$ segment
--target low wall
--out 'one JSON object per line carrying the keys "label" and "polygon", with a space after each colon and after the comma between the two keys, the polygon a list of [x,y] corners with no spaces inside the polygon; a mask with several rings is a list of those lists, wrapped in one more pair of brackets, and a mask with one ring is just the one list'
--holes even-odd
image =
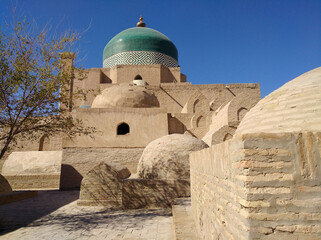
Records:
{"label": "low wall", "polygon": [[89,206],[94,206],[99,205],[104,206],[107,208],[122,208],[122,184],[121,180],[128,178],[131,174],[127,168],[122,165],[107,164],[103,162],[101,162],[87,173],[84,177],[81,183],[80,196],[79,195],[78,205]]}
{"label": "low wall", "polygon": [[321,134],[317,133],[301,133],[289,134],[254,134],[242,136],[191,154],[191,187],[192,211],[198,232],[202,239],[321,239]]}
{"label": "low wall", "polygon": [[101,162],[87,173],[81,181],[80,196],[78,203],[78,205],[87,206],[104,206],[105,208],[124,209],[151,208],[169,208],[175,199],[181,197],[190,197],[190,182],[187,180],[151,179],[127,178],[131,175],[129,169],[123,166],[124,165]]}
{"label": "low wall", "polygon": [[24,152],[15,152],[11,153],[7,159],[6,159],[2,168],[2,175],[6,178],[10,185],[13,190],[58,190],[60,183],[60,177],[62,153],[61,151],[26,151]]}
{"label": "low wall", "polygon": [[190,185],[189,181],[183,180],[172,180],[150,179],[144,179],[134,178],[132,179],[127,179],[123,180],[122,193],[122,200],[123,208],[127,209],[148,208],[170,208],[172,204],[176,198],[185,197],[190,197]]}

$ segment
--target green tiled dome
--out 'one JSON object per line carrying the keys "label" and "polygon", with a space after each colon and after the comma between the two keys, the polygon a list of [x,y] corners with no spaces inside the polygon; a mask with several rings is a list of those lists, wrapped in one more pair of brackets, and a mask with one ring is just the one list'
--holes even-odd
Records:
{"label": "green tiled dome", "polygon": [[[153,29],[145,27],[133,27],[123,31],[118,34],[108,42],[104,49],[103,56],[104,66],[107,58],[107,62],[112,58],[110,57],[116,58],[117,54],[123,53],[144,53],[144,56],[139,56],[140,59],[145,58],[146,52],[150,59],[150,53],[155,53],[154,58],[150,64],[155,64],[156,59],[162,56],[168,57],[173,60],[177,63],[178,59],[178,54],[177,50],[175,46],[170,39],[163,34]],[[132,64],[124,60],[124,63],[118,61],[117,64]],[[132,54],[131,56],[123,57],[123,55],[121,59],[133,58]],[[108,64],[111,65],[110,61]],[[136,64],[138,63],[131,63]]]}

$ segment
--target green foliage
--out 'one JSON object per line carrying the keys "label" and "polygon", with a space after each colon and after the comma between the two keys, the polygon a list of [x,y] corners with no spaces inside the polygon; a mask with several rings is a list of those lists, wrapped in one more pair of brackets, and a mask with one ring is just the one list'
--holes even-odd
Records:
{"label": "green foliage", "polygon": [[[34,27],[24,20],[24,21],[16,23],[13,29],[5,25],[0,31],[0,147],[1,145],[0,160],[10,146],[15,143],[18,139],[24,140],[28,139],[33,140],[44,134],[48,136],[60,133],[64,133],[68,135],[72,135],[76,133],[90,133],[92,129],[84,128],[79,120],[73,118],[71,114],[72,108],[71,95],[74,99],[85,94],[80,92],[71,94],[69,90],[73,79],[75,70],[71,63],[68,66],[68,58],[74,58],[73,53],[68,52],[79,38],[79,35],[72,33],[68,33],[58,37],[49,37],[48,31],[42,30],[37,32]],[[69,59],[69,64],[73,61]],[[81,74],[80,70],[76,71]]]}

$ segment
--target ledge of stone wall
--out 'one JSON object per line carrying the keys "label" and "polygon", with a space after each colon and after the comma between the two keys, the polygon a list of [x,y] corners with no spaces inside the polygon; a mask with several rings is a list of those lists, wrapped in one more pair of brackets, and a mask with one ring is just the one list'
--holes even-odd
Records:
{"label": "ledge of stone wall", "polygon": [[49,175],[43,174],[35,174],[31,175],[21,175],[5,176],[13,190],[18,191],[40,190],[59,190],[60,178],[60,174],[53,174]]}

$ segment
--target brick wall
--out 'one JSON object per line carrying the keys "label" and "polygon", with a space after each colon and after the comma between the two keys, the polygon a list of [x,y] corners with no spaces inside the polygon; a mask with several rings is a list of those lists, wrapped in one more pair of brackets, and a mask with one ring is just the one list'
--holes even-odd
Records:
{"label": "brick wall", "polygon": [[321,239],[321,233],[321,137],[320,133],[289,133],[285,134],[257,134],[245,135],[191,154],[191,190],[193,215],[199,234],[204,239]]}

